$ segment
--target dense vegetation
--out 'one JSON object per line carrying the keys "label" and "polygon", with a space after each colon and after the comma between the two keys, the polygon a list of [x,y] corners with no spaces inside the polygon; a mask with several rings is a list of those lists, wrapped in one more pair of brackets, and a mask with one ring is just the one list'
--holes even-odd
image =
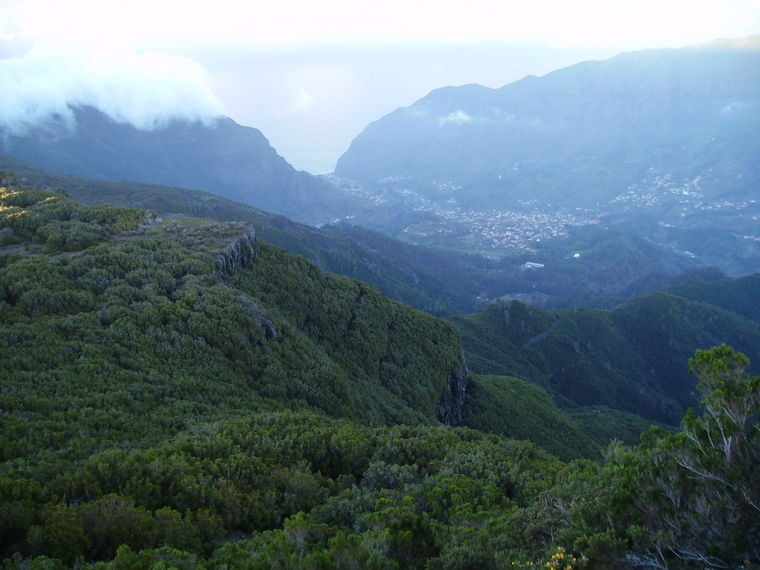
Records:
{"label": "dense vegetation", "polygon": [[686,282],[670,288],[668,292],[682,297],[716,306],[735,313],[756,322],[760,322],[760,305],[757,301],[760,288],[760,273],[740,278],[730,278],[712,272],[699,279],[691,279]]}
{"label": "dense vegetation", "polygon": [[203,425],[148,448],[107,449],[49,477],[6,470],[2,482],[3,538],[19,552],[5,562],[8,568],[61,568],[88,560],[92,568],[501,568],[512,565],[524,568],[733,567],[745,560],[760,564],[757,513],[760,456],[756,416],[760,399],[760,378],[743,375],[744,357],[725,347],[699,353],[692,364],[701,377],[705,416],[687,415],[682,433],[663,436],[653,430],[631,451],[612,445],[604,463],[581,462],[563,464],[532,446],[462,428],[416,427],[373,428],[304,413],[265,413]]}
{"label": "dense vegetation", "polygon": [[[326,409],[341,405],[353,410],[361,401],[364,414],[379,418],[435,419],[435,403],[408,397],[418,383],[439,395],[447,388],[447,375],[460,365],[461,351],[452,325],[388,300],[364,283],[324,273],[301,258],[261,242],[248,246],[250,259],[230,280],[240,289],[221,283],[214,274],[216,253],[230,243],[236,248],[238,236],[248,234],[242,225],[184,221],[165,221],[133,234],[95,243],[104,236],[91,229],[91,238],[61,245],[54,230],[60,226],[80,228],[97,222],[76,220],[96,215],[128,218],[135,229],[145,214],[135,210],[83,207],[67,198],[44,192],[5,192],[4,241],[22,241],[6,255],[2,278],[5,324],[24,330],[14,346],[25,361],[17,366],[34,368],[47,360],[41,352],[53,353],[55,344],[77,341],[95,342],[109,355],[120,345],[143,362],[130,364],[118,359],[119,372],[139,370],[180,377],[201,373],[218,384],[223,378],[269,396],[267,390],[284,391],[289,400],[300,399]],[[58,371],[77,360],[76,351],[59,362]],[[31,253],[42,247],[39,255],[14,256],[14,252]],[[59,250],[71,246],[81,252],[66,253]],[[395,371],[402,361],[405,367],[403,375]]]}
{"label": "dense vegetation", "polygon": [[498,434],[517,439],[529,440],[563,459],[571,459],[581,457],[601,459],[603,451],[611,441],[619,441],[629,445],[638,443],[640,434],[648,429],[653,423],[633,414],[604,406],[581,406],[569,408],[560,408],[546,390],[530,382],[511,377],[471,375],[462,416],[462,425],[490,433]]}
{"label": "dense vegetation", "polygon": [[566,463],[529,442],[507,439],[499,433],[536,441],[563,458],[594,455],[611,434],[595,420],[604,408],[580,408],[563,413],[539,387],[514,378],[473,377],[460,428],[441,425],[442,405],[457,406],[455,391],[465,379],[454,325],[388,300],[364,283],[324,273],[303,258],[257,240],[246,226],[182,218],[161,220],[141,210],[106,206],[86,207],[62,195],[40,190],[2,189],[0,217],[0,541],[5,568],[385,568],[622,567],[721,567],[760,562],[758,516],[760,378],[747,375],[748,358],[725,346],[698,352],[690,364],[703,395],[704,414],[686,413],[680,433],[650,431],[633,450],[613,443],[602,462],[581,459]]}
{"label": "dense vegetation", "polygon": [[[269,243],[302,255],[325,270],[369,282],[391,298],[434,314],[450,314],[474,311],[479,305],[477,298],[480,293],[498,295],[503,277],[493,262],[475,257],[417,247],[360,228],[341,224],[319,228],[312,227],[204,192],[131,182],[109,182],[65,175],[27,165],[9,157],[0,156],[0,169],[5,169],[0,184],[9,185],[23,183],[50,188],[65,188],[67,194],[81,202],[93,205],[109,204],[150,209],[160,215],[180,214],[223,221],[245,222],[255,227],[258,236]],[[486,291],[481,290],[484,282],[489,283]]]}
{"label": "dense vegetation", "polygon": [[468,364],[475,373],[515,376],[532,382],[548,390],[563,407],[600,405],[628,411],[654,421],[676,425],[687,407],[697,404],[692,395],[695,383],[684,364],[695,347],[728,343],[744,351],[755,361],[760,361],[760,327],[758,323],[713,306],[662,293],[653,293],[611,310],[588,309],[544,311],[517,301],[490,304],[478,313],[451,318],[460,328]]}

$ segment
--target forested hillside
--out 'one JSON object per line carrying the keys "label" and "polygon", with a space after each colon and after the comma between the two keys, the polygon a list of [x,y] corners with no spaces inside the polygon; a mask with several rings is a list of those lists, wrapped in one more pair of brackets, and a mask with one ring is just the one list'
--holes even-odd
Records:
{"label": "forested hillside", "polygon": [[[249,226],[181,217],[160,219],[142,210],[104,206],[87,207],[51,191],[4,188],[0,197],[0,425],[0,534],[6,568],[499,568],[634,567],[642,564],[726,566],[759,561],[757,538],[758,443],[756,425],[760,378],[746,376],[747,359],[726,346],[697,354],[690,369],[701,379],[705,415],[686,414],[683,434],[648,433],[638,448],[609,447],[604,462],[563,462],[532,444],[484,434],[482,430],[534,439],[566,457],[595,453],[605,438],[582,413],[566,416],[538,387],[514,378],[475,377],[470,392],[455,326],[390,300],[364,283],[325,273],[299,256],[260,241]],[[716,445],[716,432],[733,434],[728,447]],[[480,430],[447,426],[461,421]]]}
{"label": "forested hillside", "polygon": [[729,343],[744,351],[756,362],[760,361],[760,327],[758,323],[713,306],[662,293],[653,293],[611,310],[590,309],[545,311],[517,301],[495,303],[472,315],[453,317],[460,330],[469,366],[476,373],[515,376],[532,382],[546,389],[566,407],[601,405],[630,412],[654,421],[676,424],[688,406],[696,405],[693,397],[695,382],[684,363],[695,348]]}
{"label": "forested hillside", "polygon": [[[299,257],[259,241],[245,226],[191,220],[158,222],[142,211],[107,207],[85,208],[67,198],[43,191],[9,190],[3,191],[3,321],[13,332],[3,337],[14,354],[6,361],[13,370],[57,375],[56,386],[83,376],[80,343],[85,342],[93,361],[84,363],[108,377],[115,375],[150,384],[154,375],[182,383],[200,374],[202,387],[232,402],[244,391],[255,405],[261,397],[278,395],[344,415],[359,414],[374,421],[435,420],[438,397],[448,389],[448,376],[461,368],[461,351],[453,326],[384,298],[378,291],[360,282],[326,274]],[[423,386],[430,391],[425,399],[414,392]],[[139,398],[150,405],[151,397],[146,393]]]}
{"label": "forested hillside", "polygon": [[694,301],[698,301],[722,308],[754,321],[760,323],[760,304],[757,297],[760,293],[760,274],[755,274],[740,278],[730,278],[720,275],[713,274],[707,278],[699,279],[692,279],[685,283],[671,287],[668,292]]}

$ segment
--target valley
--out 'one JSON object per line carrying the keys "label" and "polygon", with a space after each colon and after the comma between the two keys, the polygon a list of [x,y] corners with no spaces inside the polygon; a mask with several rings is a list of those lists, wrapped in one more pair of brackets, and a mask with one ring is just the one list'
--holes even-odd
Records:
{"label": "valley", "polygon": [[[328,180],[348,193],[358,196],[372,204],[373,214],[350,216],[346,221],[384,231],[406,241],[420,245],[450,249],[497,259],[506,253],[516,250],[529,250],[538,242],[565,236],[568,228],[598,223],[598,219],[593,211],[560,212],[548,213],[537,208],[533,210],[529,209],[532,204],[521,204],[526,210],[484,211],[464,210],[456,205],[456,192],[460,189],[450,183],[433,182],[440,198],[436,200],[426,197],[427,192],[417,192],[404,185],[404,181],[397,179],[383,180],[374,192],[366,190],[354,183],[327,176]],[[382,224],[383,216],[377,213],[378,209],[392,212],[405,211],[414,212],[410,224],[400,228],[392,222],[388,225]]]}
{"label": "valley", "polygon": [[[720,224],[720,220],[730,219],[730,228],[751,247],[760,239],[756,223],[760,218],[760,204],[757,199],[709,201],[700,193],[698,180],[674,183],[669,176],[658,175],[634,185],[605,204],[593,208],[583,207],[551,209],[551,205],[542,204],[535,200],[519,200],[514,209],[481,211],[465,209],[457,205],[457,193],[463,190],[452,183],[433,182],[435,190],[416,192],[412,179],[407,186],[402,179],[383,180],[368,191],[356,183],[327,176],[328,180],[348,193],[359,196],[373,205],[371,214],[351,216],[346,220],[384,231],[411,243],[456,250],[496,258],[520,250],[533,250],[536,243],[566,236],[570,228],[615,221],[636,219],[653,220],[666,231],[688,230],[711,224]],[[407,225],[401,227],[392,221],[384,222],[377,209],[394,212],[403,211],[414,212]],[[681,254],[694,258],[698,256],[693,252],[684,249]],[[662,243],[675,248],[678,242]],[[752,270],[756,266],[748,266],[741,271]]]}

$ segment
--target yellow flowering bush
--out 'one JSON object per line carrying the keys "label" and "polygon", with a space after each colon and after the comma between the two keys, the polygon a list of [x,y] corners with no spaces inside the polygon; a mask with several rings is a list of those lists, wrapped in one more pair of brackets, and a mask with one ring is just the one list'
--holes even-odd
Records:
{"label": "yellow flowering bush", "polygon": [[557,546],[556,550],[546,562],[540,561],[521,562],[515,561],[511,561],[511,566],[515,568],[522,568],[536,570],[544,568],[555,570],[570,570],[584,568],[588,561],[585,557],[578,558],[572,554],[567,552],[565,548]]}

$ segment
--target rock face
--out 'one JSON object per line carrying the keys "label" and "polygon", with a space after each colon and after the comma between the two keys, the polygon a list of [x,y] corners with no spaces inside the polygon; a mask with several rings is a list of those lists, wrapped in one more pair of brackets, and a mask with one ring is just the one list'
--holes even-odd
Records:
{"label": "rock face", "polygon": [[247,228],[245,232],[226,246],[221,253],[217,255],[216,262],[216,268],[214,272],[219,278],[229,276],[236,269],[242,266],[246,266],[256,255],[256,237],[254,228]]}
{"label": "rock face", "polygon": [[456,426],[460,424],[465,400],[465,395],[468,378],[468,372],[466,364],[463,357],[461,364],[449,373],[447,386],[437,410],[437,415],[440,421],[449,426]]}

